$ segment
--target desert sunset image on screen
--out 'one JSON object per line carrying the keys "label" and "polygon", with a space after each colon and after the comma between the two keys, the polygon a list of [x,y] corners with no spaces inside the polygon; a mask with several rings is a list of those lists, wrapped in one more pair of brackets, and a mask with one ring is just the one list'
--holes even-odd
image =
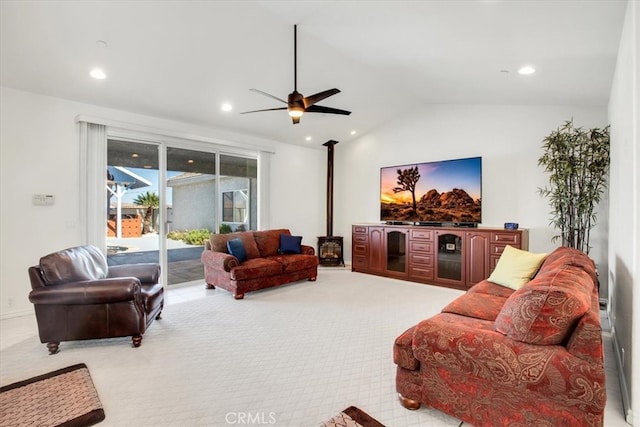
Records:
{"label": "desert sunset image on screen", "polygon": [[481,198],[482,174],[481,157],[460,159],[419,163],[381,168],[380,183],[380,217],[382,221],[481,223]]}

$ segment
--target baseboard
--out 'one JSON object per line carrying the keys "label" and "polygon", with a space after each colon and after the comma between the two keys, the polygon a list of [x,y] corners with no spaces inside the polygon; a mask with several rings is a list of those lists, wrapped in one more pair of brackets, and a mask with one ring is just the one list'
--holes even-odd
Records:
{"label": "baseboard", "polygon": [[614,325],[612,323],[611,332],[611,336],[613,345],[613,349],[618,375],[623,406],[623,410],[626,422],[633,425],[633,413],[631,407],[630,391],[624,375],[621,353],[619,344],[618,343]]}
{"label": "baseboard", "polygon": [[351,269],[351,267],[350,263],[343,263],[345,264],[333,265],[318,265],[318,269],[337,270]]}

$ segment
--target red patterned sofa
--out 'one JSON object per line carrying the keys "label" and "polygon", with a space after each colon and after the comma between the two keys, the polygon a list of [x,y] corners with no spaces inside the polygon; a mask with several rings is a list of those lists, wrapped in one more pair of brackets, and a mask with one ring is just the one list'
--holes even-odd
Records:
{"label": "red patterned sofa", "polygon": [[[211,289],[217,287],[222,288],[232,293],[236,299],[242,299],[245,293],[305,279],[312,281],[316,280],[319,261],[313,247],[299,244],[299,253],[282,253],[281,246],[281,235],[293,237],[288,229],[277,229],[275,230],[236,232],[225,234],[212,234],[206,244],[200,260],[204,265],[206,286]],[[247,259],[241,262],[236,256],[230,254],[227,243],[236,239],[241,239]]]}
{"label": "red patterned sofa", "polygon": [[593,261],[580,251],[561,246],[548,256],[533,279],[517,290],[495,284],[486,280],[477,284],[433,317],[417,324],[400,335],[395,341],[393,355],[397,367],[396,386],[402,405],[409,409],[418,409],[422,403],[476,426],[602,426],[606,395],[596,270]]}

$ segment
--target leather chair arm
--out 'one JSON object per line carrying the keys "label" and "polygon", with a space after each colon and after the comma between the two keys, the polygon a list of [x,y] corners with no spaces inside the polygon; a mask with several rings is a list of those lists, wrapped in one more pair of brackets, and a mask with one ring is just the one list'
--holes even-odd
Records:
{"label": "leather chair arm", "polygon": [[301,245],[301,253],[307,255],[315,255],[315,248],[311,246],[305,245]]}
{"label": "leather chair arm", "polygon": [[141,301],[142,297],[141,294],[140,281],[133,277],[127,277],[123,278],[111,278],[107,279],[73,282],[57,285],[48,286],[32,290],[29,295],[29,300],[35,304],[66,304],[73,305],[96,304],[102,304],[134,300]]}
{"label": "leather chair arm", "polygon": [[238,259],[232,255],[226,253],[213,251],[209,250],[204,250],[201,256],[201,260],[207,267],[221,271],[230,272],[232,268],[239,265]]}
{"label": "leather chair arm", "polygon": [[109,268],[108,277],[113,278],[134,277],[139,279],[142,284],[157,284],[160,280],[160,265],[157,263],[141,263],[139,264],[131,264],[111,266]]}

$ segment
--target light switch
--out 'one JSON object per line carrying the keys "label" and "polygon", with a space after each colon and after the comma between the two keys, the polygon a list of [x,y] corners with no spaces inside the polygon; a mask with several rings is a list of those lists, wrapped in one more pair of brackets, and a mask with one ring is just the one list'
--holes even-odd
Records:
{"label": "light switch", "polygon": [[46,206],[53,205],[55,201],[55,199],[54,195],[38,194],[34,194],[32,200],[33,204],[39,206]]}

